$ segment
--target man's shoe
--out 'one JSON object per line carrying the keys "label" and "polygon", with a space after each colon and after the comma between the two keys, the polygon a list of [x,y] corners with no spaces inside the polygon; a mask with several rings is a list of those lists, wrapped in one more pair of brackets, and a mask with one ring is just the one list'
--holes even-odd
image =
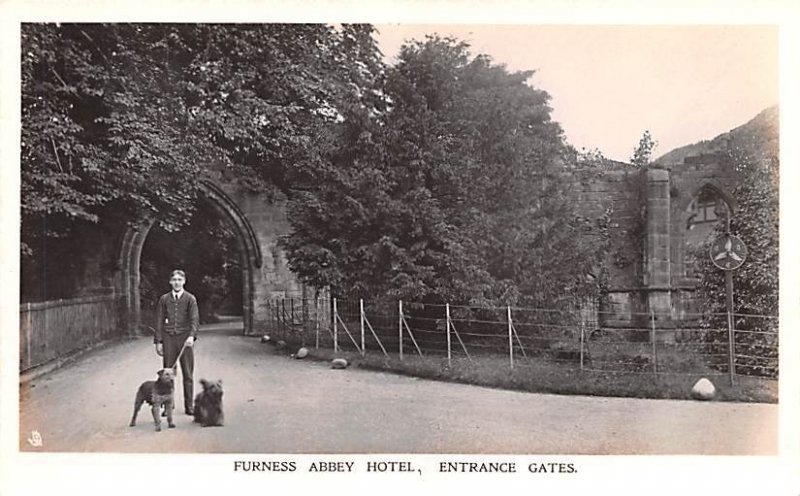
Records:
{"label": "man's shoe", "polygon": [[185,410],[185,414],[190,416],[194,416],[194,409],[191,407],[186,407]]}

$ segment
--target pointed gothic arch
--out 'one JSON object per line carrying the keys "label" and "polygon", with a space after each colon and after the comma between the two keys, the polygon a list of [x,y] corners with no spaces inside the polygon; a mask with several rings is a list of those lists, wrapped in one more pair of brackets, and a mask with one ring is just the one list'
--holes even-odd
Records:
{"label": "pointed gothic arch", "polygon": [[[230,223],[236,234],[236,242],[240,253],[242,270],[242,311],[245,335],[252,333],[254,318],[254,272],[260,268],[263,262],[262,252],[254,231],[246,216],[232,199],[220,187],[210,180],[202,179],[200,183],[200,195],[220,216]],[[117,286],[122,295],[130,334],[140,333],[141,319],[140,288],[141,279],[140,268],[142,250],[149,233],[156,222],[156,217],[149,217],[134,225],[128,226],[122,238],[119,254],[120,275]]]}

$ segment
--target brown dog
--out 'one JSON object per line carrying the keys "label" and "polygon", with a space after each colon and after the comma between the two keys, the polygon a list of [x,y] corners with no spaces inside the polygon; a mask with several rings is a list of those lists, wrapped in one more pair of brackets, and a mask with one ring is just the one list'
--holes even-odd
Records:
{"label": "brown dog", "polygon": [[212,426],[222,426],[224,422],[224,416],[222,406],[222,398],[223,394],[222,385],[222,380],[212,381],[201,379],[200,382],[202,386],[203,390],[196,396],[194,404],[194,421],[201,424],[203,427]]}
{"label": "brown dog", "polygon": [[158,371],[158,379],[155,381],[147,381],[141,384],[137,392],[134,405],[133,415],[129,425],[135,426],[138,413],[143,403],[146,402],[151,405],[151,410],[155,425],[156,432],[161,431],[161,423],[160,416],[162,405],[165,411],[169,428],[175,428],[172,415],[174,407],[174,387],[175,369],[167,368]]}

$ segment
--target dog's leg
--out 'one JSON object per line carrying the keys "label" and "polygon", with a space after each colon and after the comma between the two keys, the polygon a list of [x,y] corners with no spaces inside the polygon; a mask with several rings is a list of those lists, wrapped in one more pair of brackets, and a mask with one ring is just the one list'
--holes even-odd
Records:
{"label": "dog's leg", "polygon": [[132,427],[136,425],[136,421],[138,414],[139,411],[143,402],[143,400],[139,398],[138,394],[137,396],[134,405],[133,414],[131,420],[129,424]]}
{"label": "dog's leg", "polygon": [[155,425],[155,431],[160,433],[161,429],[161,418],[160,420],[161,407],[160,403],[154,402],[151,409],[152,415],[154,419]]}
{"label": "dog's leg", "polygon": [[168,428],[175,428],[175,425],[173,421],[174,401],[170,400],[165,403],[165,408],[167,415]]}

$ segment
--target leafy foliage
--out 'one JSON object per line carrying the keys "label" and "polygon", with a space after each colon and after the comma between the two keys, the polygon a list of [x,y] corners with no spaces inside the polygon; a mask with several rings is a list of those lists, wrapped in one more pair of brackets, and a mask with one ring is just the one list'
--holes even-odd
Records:
{"label": "leafy foliage", "polygon": [[149,24],[27,24],[23,26],[23,162],[22,166],[23,256],[44,257],[46,240],[69,239],[70,229],[81,222],[94,223],[114,215],[124,220],[152,216],[167,233],[186,228],[197,204],[200,176],[214,173],[274,197],[288,195],[293,232],[285,241],[292,269],[307,282],[319,287],[331,285],[341,294],[458,300],[476,303],[498,301],[536,304],[595,291],[584,275],[596,272],[597,238],[583,236],[590,232],[603,237],[602,225],[574,214],[559,179],[569,152],[559,126],[550,120],[549,95],[526,84],[532,72],[511,73],[485,56],[471,56],[466,43],[435,37],[403,46],[397,65],[385,67],[369,26]]}
{"label": "leafy foliage", "polygon": [[43,215],[96,222],[102,206],[128,207],[134,214],[157,214],[163,227],[173,230],[188,222],[197,192],[199,171],[213,163],[251,186],[262,189],[285,187],[315,155],[315,138],[321,128],[338,118],[337,105],[345,98],[373,99],[372,93],[364,92],[366,67],[375,63],[375,53],[363,54],[355,48],[372,29],[364,26],[344,26],[340,31],[325,25],[27,24],[22,28],[22,165],[22,208],[24,218]]}
{"label": "leafy foliage", "polygon": [[645,130],[636,147],[630,160],[633,165],[640,168],[646,166],[650,163],[653,151],[658,145],[657,141],[653,140],[649,130]]}
{"label": "leafy foliage", "polygon": [[526,84],[531,72],[510,73],[484,56],[471,57],[466,43],[447,38],[432,37],[403,45],[396,66],[386,68],[385,97],[387,112],[351,107],[336,131],[335,144],[327,155],[331,162],[313,171],[316,188],[296,193],[289,206],[293,232],[284,242],[292,269],[313,286],[333,285],[339,295],[458,301],[476,304],[499,302],[537,304],[592,291],[597,286],[586,282],[596,251],[582,234],[598,229],[592,220],[576,217],[563,192],[564,182],[560,180],[566,148],[560,127],[550,120],[549,95]]}
{"label": "leafy foliage", "polygon": [[325,144],[326,127],[342,118],[338,110],[343,101],[368,103],[377,99],[374,88],[381,75],[372,73],[380,54],[360,47],[371,38],[371,26],[346,25],[336,29],[328,25],[93,24],[23,24],[22,29],[22,203],[22,255],[25,272],[41,272],[50,253],[69,259],[80,257],[82,248],[71,233],[83,225],[118,218],[133,222],[143,217],[157,217],[160,226],[170,232],[186,227],[195,208],[201,175],[218,174],[274,197],[306,180],[305,169],[318,167],[320,144]]}

